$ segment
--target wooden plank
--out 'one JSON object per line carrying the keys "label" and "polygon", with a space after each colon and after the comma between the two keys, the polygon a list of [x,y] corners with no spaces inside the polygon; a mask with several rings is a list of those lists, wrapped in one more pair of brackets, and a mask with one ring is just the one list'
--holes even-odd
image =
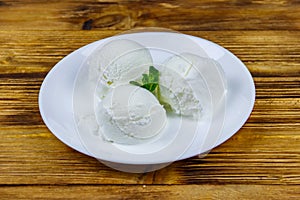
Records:
{"label": "wooden plank", "polygon": [[[248,122],[254,126],[260,126],[264,123],[287,123],[287,128],[292,123],[300,123],[300,118],[299,114],[300,110],[300,77],[285,78],[281,77],[270,77],[266,78],[255,78],[257,97],[254,109]],[[0,126],[22,126],[43,125],[43,123],[39,113],[38,102],[38,95],[41,84],[46,73],[24,73],[22,74],[0,74],[0,107],[1,111],[0,116]]]}
{"label": "wooden plank", "polygon": [[99,163],[96,159],[86,156],[71,149],[62,143],[56,138],[43,126],[40,127],[34,126],[33,127],[9,128],[1,128],[1,139],[3,139],[0,144],[1,153],[0,154],[0,165],[1,171],[0,175],[1,179],[0,184],[69,184],[90,183],[88,184],[115,183],[137,184],[141,182],[149,183],[148,177],[153,176],[150,174],[144,177],[139,174],[131,175],[113,170]]}
{"label": "wooden plank", "polygon": [[[257,87],[257,97],[254,109],[248,122],[255,125],[260,126],[261,123],[300,123],[300,77],[288,78],[275,77],[263,78],[255,79]],[[14,74],[2,76],[0,74],[0,107],[1,111],[0,116],[0,126],[23,126],[42,125],[43,123],[39,113],[38,102],[38,93],[43,79],[44,73],[40,74],[33,73],[27,73],[23,74]]]}
{"label": "wooden plank", "polygon": [[[299,77],[300,71],[300,46],[299,44],[300,32],[296,31],[204,31],[189,31],[185,33],[201,37],[215,42],[223,46],[231,51],[235,54],[244,62],[251,72],[253,76],[258,77],[276,76],[291,77]],[[71,52],[78,48],[94,41],[120,33],[120,31],[58,31],[54,32],[44,31],[0,31],[0,62],[1,66],[0,70],[0,74],[9,73],[47,73],[58,61]]]}
{"label": "wooden plank", "polygon": [[[298,97],[300,96],[300,77],[275,77],[277,78],[271,77],[254,77],[254,79],[256,90],[256,98],[259,99],[265,99],[284,98],[291,98],[291,103]],[[297,101],[293,103],[297,104]]]}
{"label": "wooden plank", "polygon": [[11,199],[91,199],[99,199],[103,200],[118,199],[160,199],[164,200],[175,199],[188,199],[192,200],[205,199],[222,199],[241,200],[239,199],[247,200],[258,199],[256,200],[275,199],[281,200],[300,199],[299,186],[275,186],[253,185],[191,185],[179,186],[175,185],[169,186],[154,186],[150,185],[128,186],[99,186],[101,185],[93,186],[32,186],[5,187],[0,188],[0,196],[2,200]]}
{"label": "wooden plank", "polygon": [[151,0],[153,1],[125,0],[120,1],[114,0],[86,1],[82,0],[74,1],[31,1],[9,0],[2,0],[0,6],[0,30],[79,30],[84,29],[88,30],[92,29],[103,30],[125,30],[137,27],[143,27],[156,26],[170,28],[177,30],[284,30],[300,30],[300,6],[299,1],[295,0],[258,1],[214,0],[206,0],[200,1],[194,0],[184,1],[186,0],[167,1]]}
{"label": "wooden plank", "polygon": [[291,126],[266,128],[265,126],[257,127],[244,127],[228,141],[212,151],[205,158],[199,158],[195,157],[181,161],[176,162],[169,166],[158,171],[144,174],[130,174],[116,171],[105,166],[94,159],[77,152],[69,148],[52,135],[44,126],[21,126],[1,127],[0,136],[0,167],[1,171],[0,176],[0,184],[112,184],[198,184],[202,183],[221,184],[300,184],[300,173],[299,169],[300,165],[300,124],[296,125]]}

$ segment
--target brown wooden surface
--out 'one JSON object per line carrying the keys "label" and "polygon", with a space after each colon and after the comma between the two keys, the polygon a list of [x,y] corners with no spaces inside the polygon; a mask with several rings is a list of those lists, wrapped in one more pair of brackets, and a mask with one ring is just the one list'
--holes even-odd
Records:
{"label": "brown wooden surface", "polygon": [[[233,0],[143,1],[115,0],[85,1],[81,0],[73,1],[22,1],[6,0],[0,2],[0,199],[167,199],[300,199],[300,1],[296,0]],[[234,53],[244,62],[254,77],[256,88],[256,103],[252,114],[242,129],[229,140],[215,149],[206,157],[201,159],[196,157],[177,162],[159,171],[142,174],[130,174],[116,171],[101,164],[92,158],[79,153],[65,145],[52,135],[41,119],[38,108],[38,93],[43,79],[52,67],[62,58],[78,48],[89,43],[135,27],[161,26],[204,38],[220,44]]]}

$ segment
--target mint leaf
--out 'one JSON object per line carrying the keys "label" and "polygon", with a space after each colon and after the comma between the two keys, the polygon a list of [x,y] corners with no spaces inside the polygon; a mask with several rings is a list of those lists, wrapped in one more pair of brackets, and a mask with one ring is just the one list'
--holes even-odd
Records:
{"label": "mint leaf", "polygon": [[159,79],[159,71],[155,68],[152,66],[150,66],[149,69],[149,82],[154,83],[158,83]]}
{"label": "mint leaf", "polygon": [[150,91],[152,91],[152,92],[157,88],[158,84],[151,84],[150,87]]}
{"label": "mint leaf", "polygon": [[162,101],[160,95],[159,77],[160,73],[155,67],[151,66],[149,68],[148,74],[142,74],[141,81],[142,83],[135,81],[130,81],[129,83],[143,88],[146,89],[155,95],[158,100],[164,107],[167,111],[170,110],[170,105]]}
{"label": "mint leaf", "polygon": [[135,81],[130,81],[129,83],[136,86],[143,86],[141,84]]}
{"label": "mint leaf", "polygon": [[146,74],[142,74],[142,80],[143,84],[148,84],[149,82],[149,76]]}
{"label": "mint leaf", "polygon": [[158,86],[158,84],[154,83],[148,83],[141,86],[142,87],[148,90],[153,93]]}

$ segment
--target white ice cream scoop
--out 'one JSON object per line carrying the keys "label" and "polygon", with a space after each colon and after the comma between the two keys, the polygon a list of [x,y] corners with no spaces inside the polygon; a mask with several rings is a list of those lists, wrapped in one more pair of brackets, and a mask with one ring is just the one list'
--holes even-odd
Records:
{"label": "white ice cream scoop", "polygon": [[89,56],[88,65],[90,66],[89,79],[92,80],[101,80],[102,84],[112,86],[128,83],[129,81],[138,77],[152,65],[152,58],[149,50],[145,47],[134,41],[129,40],[125,39],[113,39],[107,41],[104,45],[100,46]]}
{"label": "white ice cream scoop", "polygon": [[174,112],[179,113],[184,116],[191,116],[196,118],[200,116],[206,111],[210,110],[209,106],[217,106],[219,101],[221,101],[224,97],[224,90],[226,83],[224,73],[222,69],[218,63],[212,59],[202,57],[189,53],[184,53],[182,54],[173,56],[164,63],[160,78],[161,90],[161,98],[168,103],[169,103]]}
{"label": "white ice cream scoop", "polygon": [[166,111],[151,92],[143,88],[128,84],[124,84],[116,87],[110,90],[110,91],[103,100],[96,103],[95,108],[96,118],[100,128],[99,130],[105,140],[121,144],[136,144],[145,142],[160,133],[164,128],[167,121]]}

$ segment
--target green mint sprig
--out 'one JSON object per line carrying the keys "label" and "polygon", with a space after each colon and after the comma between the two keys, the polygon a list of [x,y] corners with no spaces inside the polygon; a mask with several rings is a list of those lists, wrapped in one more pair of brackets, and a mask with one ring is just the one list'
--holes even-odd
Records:
{"label": "green mint sprig", "polygon": [[163,105],[167,112],[172,110],[171,105],[166,102],[162,100],[160,93],[159,77],[160,75],[159,71],[154,67],[150,65],[148,74],[142,74],[141,83],[136,81],[131,81],[129,82],[130,84],[138,86],[148,90],[149,91],[154,94],[160,103],[162,105]]}
{"label": "green mint sprig", "polygon": [[153,93],[156,97],[156,93],[157,95],[159,91],[159,72],[155,67],[151,66],[150,65],[148,74],[142,74],[142,80],[141,78],[142,83],[140,83],[136,81],[131,81],[129,82],[130,84],[138,86],[146,89]]}

